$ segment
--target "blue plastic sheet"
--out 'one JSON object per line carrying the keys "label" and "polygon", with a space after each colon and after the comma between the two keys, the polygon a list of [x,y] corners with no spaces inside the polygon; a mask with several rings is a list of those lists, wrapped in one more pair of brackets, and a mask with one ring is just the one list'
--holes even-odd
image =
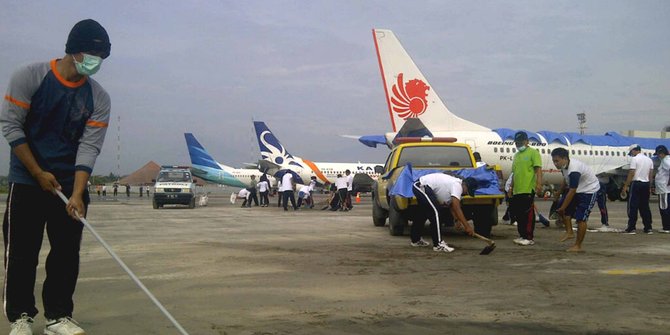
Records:
{"label": "blue plastic sheet", "polygon": [[386,145],[386,139],[384,135],[367,135],[365,136],[360,136],[358,140],[365,145],[369,147],[373,147],[376,148],[378,144]]}
{"label": "blue plastic sheet", "polygon": [[[471,177],[477,180],[479,186],[474,195],[497,195],[502,194],[499,186],[498,177],[494,171],[483,166],[478,168],[470,168],[449,171],[458,177],[465,178]],[[389,195],[397,195],[406,198],[410,198],[414,196],[412,186],[422,176],[433,173],[443,173],[445,170],[427,169],[413,170],[411,164],[407,164],[389,191]]]}

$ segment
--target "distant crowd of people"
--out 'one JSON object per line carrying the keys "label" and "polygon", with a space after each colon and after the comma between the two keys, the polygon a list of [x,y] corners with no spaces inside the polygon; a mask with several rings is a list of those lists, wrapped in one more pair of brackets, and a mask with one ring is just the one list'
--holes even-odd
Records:
{"label": "distant crowd of people", "polygon": [[[315,205],[313,194],[317,183],[316,176],[312,176],[308,184],[304,185],[296,184],[294,173],[290,171],[286,171],[278,177],[277,194],[277,207],[289,211],[289,202],[294,211],[303,208],[314,209]],[[353,192],[353,175],[350,170],[346,170],[344,175],[338,174],[336,180],[327,187],[330,195],[322,210],[341,211],[348,211],[353,209],[352,199],[354,195]],[[269,207],[269,194],[271,190],[271,186],[266,175],[264,173],[256,183],[255,176],[251,177],[252,181],[248,187],[242,189],[235,194],[231,194],[231,202],[235,203],[237,199],[243,200],[241,207],[250,207],[253,205],[261,207]],[[257,193],[260,193],[260,202],[258,197]],[[296,200],[296,190],[297,192],[297,203]]]}
{"label": "distant crowd of people", "polygon": [[[108,186],[104,184],[100,184],[92,185],[89,181],[88,186],[88,190],[90,194],[97,194],[97,198],[103,198],[107,197]],[[118,195],[119,187],[123,186],[125,191],[126,197],[131,197],[131,192],[132,186],[128,184],[120,185],[119,183],[115,183],[111,186],[112,190],[112,195],[115,199]],[[145,194],[147,198],[151,198],[151,194],[152,190],[150,185],[139,185],[138,188],[138,196],[142,198]]]}

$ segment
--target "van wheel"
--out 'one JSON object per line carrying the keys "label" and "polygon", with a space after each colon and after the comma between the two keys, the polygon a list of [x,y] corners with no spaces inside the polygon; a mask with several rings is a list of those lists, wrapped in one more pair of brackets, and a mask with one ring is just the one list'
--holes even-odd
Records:
{"label": "van wheel", "polygon": [[[403,236],[405,228],[408,224],[408,220],[399,212],[395,208],[394,203],[390,203],[388,214],[389,222],[389,231],[390,235],[395,236]],[[393,202],[395,200],[390,200]]]}
{"label": "van wheel", "polygon": [[189,204],[189,209],[194,209],[195,207],[195,198],[192,198]]}
{"label": "van wheel", "polygon": [[153,209],[158,209],[160,207],[158,203],[157,204],[156,200],[153,200]]}
{"label": "van wheel", "polygon": [[373,222],[374,226],[381,227],[385,226],[386,220],[386,219],[389,215],[388,211],[387,211],[380,206],[379,206],[377,201],[375,198],[374,193],[372,196],[372,214]]}

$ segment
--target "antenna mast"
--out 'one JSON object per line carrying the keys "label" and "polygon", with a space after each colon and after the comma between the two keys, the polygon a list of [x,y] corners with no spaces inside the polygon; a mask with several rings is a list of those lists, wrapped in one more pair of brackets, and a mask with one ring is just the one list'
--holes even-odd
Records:
{"label": "antenna mast", "polygon": [[586,128],[587,130],[586,121],[586,116],[585,112],[581,112],[583,113],[578,113],[577,116],[579,125],[578,128],[580,132],[580,135],[584,135],[585,131]]}

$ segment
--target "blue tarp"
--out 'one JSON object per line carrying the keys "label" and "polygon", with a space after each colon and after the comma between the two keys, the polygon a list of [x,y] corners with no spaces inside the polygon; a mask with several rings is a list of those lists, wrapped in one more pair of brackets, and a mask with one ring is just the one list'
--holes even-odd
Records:
{"label": "blue tarp", "polygon": [[517,130],[506,128],[498,128],[492,130],[497,133],[503,141],[507,141],[508,140],[512,141],[514,140],[514,136],[518,131],[522,131],[526,133],[529,139],[529,140],[533,140],[537,142],[540,142],[540,137],[537,133],[524,130]]}
{"label": "blue tarp", "polygon": [[[483,166],[478,168],[470,168],[450,171],[455,175],[464,178],[472,177],[477,180],[479,186],[474,195],[496,195],[501,193],[498,181],[498,177],[494,171]],[[392,187],[389,191],[389,195],[398,195],[402,197],[409,198],[413,197],[412,185],[422,176],[433,173],[443,173],[445,170],[427,169],[413,170],[411,164],[407,164]]]}
{"label": "blue tarp", "polygon": [[[670,139],[643,138],[637,137],[631,137],[623,136],[613,131],[608,132],[603,135],[584,135],[574,132],[565,132],[559,133],[545,130],[535,133],[524,130],[520,130],[525,132],[531,141],[540,141],[538,134],[543,136],[548,143],[558,142],[564,145],[573,145],[578,143],[595,146],[600,146],[625,147],[634,144],[639,144],[644,149],[653,150],[657,146],[663,144],[670,148]],[[513,140],[513,136],[518,130],[506,128],[493,129],[504,141]]]}
{"label": "blue tarp", "polygon": [[[611,131],[601,135],[583,135],[573,132],[566,132],[560,133],[544,130],[536,133],[523,130],[525,131],[531,141],[540,142],[540,135],[546,139],[547,143],[559,142],[564,145],[581,143],[586,145],[599,146],[625,147],[634,144],[638,144],[644,149],[653,150],[659,145],[664,145],[670,148],[670,139],[643,138],[622,136],[616,132]],[[359,141],[369,147],[376,147],[378,143],[386,145],[386,138],[382,135],[360,136]],[[515,133],[519,130],[505,128],[493,129],[500,137],[504,141],[512,141]],[[411,134],[417,136],[427,135],[428,133]]]}
{"label": "blue tarp", "polygon": [[376,148],[378,144],[381,144],[386,145],[386,139],[384,135],[368,135],[364,136],[360,136],[358,140],[365,145],[369,147],[373,147]]}
{"label": "blue tarp", "polygon": [[546,139],[547,143],[549,143],[558,142],[564,145],[568,145],[568,141],[567,138],[560,133],[548,131],[540,131],[537,133],[541,135]]}

